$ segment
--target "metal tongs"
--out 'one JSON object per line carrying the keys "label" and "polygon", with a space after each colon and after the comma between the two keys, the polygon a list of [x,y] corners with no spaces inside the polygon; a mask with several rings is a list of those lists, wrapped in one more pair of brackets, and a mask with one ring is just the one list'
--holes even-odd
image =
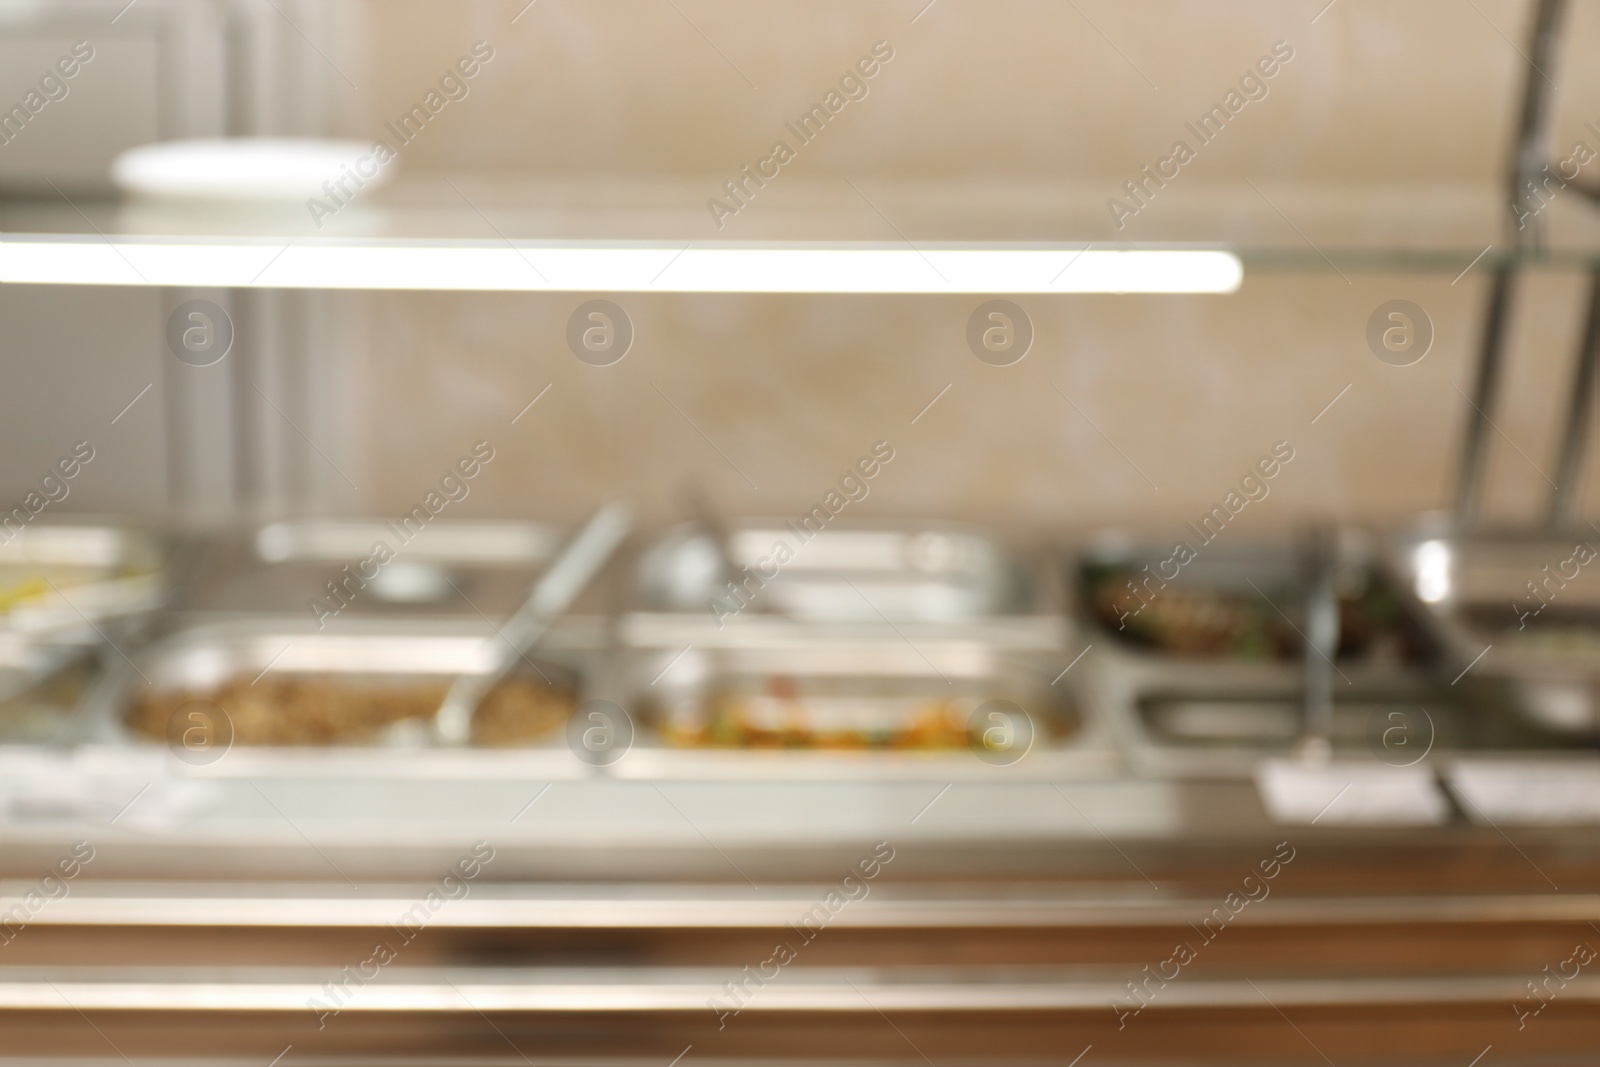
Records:
{"label": "metal tongs", "polygon": [[1331,753],[1333,726],[1333,675],[1340,634],[1340,616],[1336,585],[1337,541],[1335,529],[1320,524],[1309,532],[1304,549],[1305,614],[1304,681],[1302,734],[1296,746],[1296,753],[1307,762],[1324,763]]}
{"label": "metal tongs", "polygon": [[435,715],[434,728],[438,740],[445,745],[462,745],[470,740],[473,715],[479,702],[531,649],[599,571],[625,537],[631,524],[631,508],[618,500],[603,505],[564,547],[533,587],[528,598],[498,630],[503,642],[498,658],[488,671],[461,675],[455,680]]}

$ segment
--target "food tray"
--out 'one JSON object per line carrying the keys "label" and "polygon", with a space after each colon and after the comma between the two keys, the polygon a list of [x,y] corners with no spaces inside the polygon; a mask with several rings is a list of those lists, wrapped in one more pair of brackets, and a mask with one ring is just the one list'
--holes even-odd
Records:
{"label": "food tray", "polygon": [[993,538],[976,529],[949,525],[831,525],[816,532],[793,521],[745,519],[728,524],[728,556],[740,569],[741,599],[729,595],[723,557],[712,535],[693,523],[672,529],[642,554],[637,573],[637,606],[644,611],[717,615],[762,613],[817,620],[916,620],[950,622],[1028,612],[1035,606],[1039,582]]}
{"label": "food tray", "polygon": [[[264,751],[302,746],[319,748],[426,747],[432,744],[427,716],[457,675],[491,668],[497,638],[491,626],[450,621],[351,619],[321,629],[301,618],[262,617],[181,624],[175,633],[147,649],[103,687],[88,712],[89,740],[128,744],[165,744],[188,763],[205,760],[179,749],[213,746]],[[593,637],[604,629],[591,620],[571,620],[522,665],[480,706],[475,733],[482,744],[562,749],[566,724],[594,667]],[[508,729],[508,708],[497,692],[518,701],[532,730]],[[192,747],[184,740],[190,725],[201,728]],[[274,705],[282,699],[297,702],[287,713]],[[167,729],[157,721],[166,708]]]}
{"label": "food tray", "polygon": [[166,597],[163,552],[156,537],[116,524],[32,524],[0,544],[0,740],[38,740],[55,733],[49,719],[71,709],[98,646],[128,644],[142,631]]}
{"label": "food tray", "polygon": [[713,778],[762,776],[906,778],[1032,777],[1109,772],[1118,762],[1097,717],[1071,677],[1064,677],[1064,629],[1059,619],[1027,617],[961,625],[871,622],[822,622],[768,616],[731,619],[721,628],[696,615],[637,614],[622,620],[621,687],[639,719],[639,742],[616,772],[641,776]]}
{"label": "food tray", "polygon": [[[1074,600],[1096,655],[1084,667],[1084,684],[1093,690],[1120,745],[1141,771],[1171,776],[1247,776],[1263,758],[1289,754],[1302,734],[1304,689],[1304,558],[1290,542],[1203,545],[1173,573],[1173,548],[1159,549],[1118,534],[1101,535],[1074,563]],[[1332,663],[1332,744],[1334,754],[1402,763],[1435,752],[1500,741],[1438,679],[1438,650],[1405,593],[1389,575],[1375,540],[1360,531],[1339,530],[1333,539],[1333,585],[1340,602],[1340,644]],[[1107,594],[1114,590],[1126,594],[1122,631]],[[1172,576],[1141,585],[1142,596],[1126,590],[1127,579]]]}
{"label": "food tray", "polygon": [[[1076,608],[1107,648],[1152,667],[1168,663],[1188,677],[1290,682],[1300,674],[1304,653],[1303,611],[1304,587],[1300,555],[1288,543],[1201,547],[1187,563],[1177,564],[1171,548],[1157,549],[1109,534],[1098,539],[1075,565]],[[1341,672],[1370,678],[1400,675],[1428,665],[1435,653],[1423,629],[1408,612],[1406,599],[1385,571],[1370,539],[1357,531],[1340,531],[1334,543],[1334,584],[1340,607],[1339,652],[1333,657]]]}
{"label": "food tray", "polygon": [[559,531],[553,526],[529,522],[436,520],[418,531],[379,519],[307,519],[270,524],[244,537],[213,543],[196,579],[188,609],[204,611],[303,613],[309,618],[412,615],[502,618],[512,613],[562,543]]}
{"label": "food tray", "polygon": [[98,638],[94,624],[100,620],[148,613],[162,604],[162,551],[155,537],[126,527],[110,525],[31,525],[9,540],[0,540],[0,635],[62,643],[93,644]]}

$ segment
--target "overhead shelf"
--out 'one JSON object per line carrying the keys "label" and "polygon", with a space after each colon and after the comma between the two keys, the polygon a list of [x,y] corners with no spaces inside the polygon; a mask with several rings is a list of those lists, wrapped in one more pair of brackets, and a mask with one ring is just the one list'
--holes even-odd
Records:
{"label": "overhead shelf", "polygon": [[559,178],[477,174],[412,176],[343,204],[226,205],[173,201],[88,201],[63,194],[0,203],[0,283],[133,286],[522,291],[801,293],[1227,293],[1237,288],[1243,273],[1318,272],[1331,274],[1417,272],[1456,275],[1518,259],[1535,266],[1577,269],[1600,263],[1600,214],[1577,192],[1553,198],[1536,219],[1546,238],[1534,252],[1513,250],[1511,218],[1494,190],[1483,186],[1398,185],[1353,187],[1253,182],[1163,188],[1118,221],[1107,202],[1133,199],[1107,182],[920,182],[797,178],[763,188],[731,214],[707,206],[733,199],[710,177]]}

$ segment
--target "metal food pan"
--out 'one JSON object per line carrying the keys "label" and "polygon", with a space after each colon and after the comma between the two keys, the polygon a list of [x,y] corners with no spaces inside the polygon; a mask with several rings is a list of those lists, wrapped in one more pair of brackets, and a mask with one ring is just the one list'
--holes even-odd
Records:
{"label": "metal food pan", "polygon": [[1392,557],[1407,591],[1446,656],[1442,667],[1487,713],[1503,715],[1508,708],[1532,727],[1558,735],[1593,737],[1600,734],[1600,532],[1586,526],[1565,537],[1553,534],[1485,533],[1460,538],[1435,525],[1422,525],[1395,538]]}
{"label": "metal food pan", "polygon": [[318,607],[337,616],[388,616],[399,615],[499,617],[514,611],[561,544],[560,531],[547,524],[513,521],[433,521],[426,525],[377,519],[306,519],[269,524],[232,543],[211,544],[189,607],[209,611],[305,613],[308,618],[318,618]]}
{"label": "metal food pan", "polygon": [[[1177,563],[1172,546],[1161,548],[1113,534],[1100,537],[1073,563],[1071,583],[1074,608],[1098,647],[1136,673],[1171,686],[1292,688],[1303,675],[1304,627],[1301,619],[1305,594],[1300,556],[1289,543],[1200,546],[1187,563]],[[1340,599],[1340,652],[1334,657],[1340,679],[1404,686],[1431,669],[1439,653],[1405,595],[1386,570],[1372,540],[1359,531],[1340,530],[1336,539],[1333,581]]]}
{"label": "metal food pan", "polygon": [[163,590],[163,552],[155,536],[126,527],[107,524],[41,524],[25,526],[20,532],[0,540],[0,632],[30,639],[91,645],[99,638],[93,625],[100,620],[148,613],[161,606]]}
{"label": "metal food pan", "polygon": [[737,600],[729,595],[724,557],[711,533],[691,523],[669,530],[641,555],[636,578],[637,607],[643,611],[716,614],[712,601],[721,601],[724,611],[767,613],[814,620],[908,619],[949,622],[1025,613],[1036,608],[1040,584],[1035,575],[992,536],[976,528],[944,524],[827,526],[816,530],[795,521],[746,519],[729,523],[727,557],[742,570],[736,577],[742,590]]}
{"label": "metal food pan", "polygon": [[132,643],[142,634],[166,598],[164,554],[155,536],[116,524],[31,524],[0,543],[0,740],[35,741],[53,738],[59,724],[54,721],[71,710],[94,666],[95,648]]}
{"label": "metal food pan", "polygon": [[[1274,543],[1202,544],[1178,567],[1173,546],[1162,548],[1114,533],[1100,536],[1072,564],[1072,598],[1097,655],[1085,666],[1083,684],[1092,690],[1121,749],[1144,772],[1180,776],[1249,775],[1262,758],[1289,754],[1305,730],[1304,604],[1306,580],[1302,553],[1287,539]],[[1344,529],[1333,537],[1333,584],[1340,599],[1341,649],[1333,658],[1331,743],[1336,753],[1403,761],[1420,751],[1490,743],[1459,698],[1437,682],[1439,648],[1385,564],[1376,541],[1360,531]],[[1119,621],[1108,592],[1124,594]],[[1139,593],[1128,590],[1127,581],[1138,579]]]}
{"label": "metal food pan", "polygon": [[[1298,753],[1306,726],[1302,671],[1273,678],[1262,671],[1216,667],[1200,672],[1151,668],[1128,656],[1109,655],[1084,664],[1082,680],[1121,750],[1138,771],[1165,777],[1250,777],[1263,759]],[[1332,678],[1328,740],[1330,757],[1405,766],[1468,752],[1513,752],[1542,747],[1548,740],[1504,717],[1485,716],[1469,695],[1422,670],[1384,675],[1354,672]]]}
{"label": "metal food pan", "polygon": [[254,544],[258,557],[265,562],[342,562],[369,553],[375,540],[384,539],[416,561],[447,565],[539,567],[548,562],[560,545],[559,531],[549,525],[518,521],[442,521],[424,527],[374,519],[302,519],[269,524],[256,532]]}
{"label": "metal food pan", "polygon": [[[429,717],[455,676],[491,668],[498,639],[492,626],[451,621],[350,619],[322,630],[301,618],[261,617],[188,624],[146,650],[99,693],[88,712],[89,740],[180,745],[190,720],[202,728],[201,746],[216,739],[241,748],[420,746],[429,744]],[[572,618],[508,679],[513,706],[491,695],[480,708],[474,729],[483,745],[562,747],[563,727],[596,669],[598,622]],[[538,731],[513,728],[537,723]]]}
{"label": "metal food pan", "polygon": [[[1142,663],[1135,657],[1112,654],[1083,664],[1081,680],[1120,748],[1138,771],[1168,777],[1250,777],[1263,759],[1296,754],[1305,729],[1303,672],[1290,669],[1273,678],[1268,672],[1224,664],[1197,672]],[[1352,671],[1333,677],[1328,737],[1331,757],[1403,766],[1470,753],[1513,753],[1552,748],[1552,738],[1510,716],[1486,714],[1472,694],[1424,669],[1392,674]]]}
{"label": "metal food pan", "polygon": [[[1263,759],[1294,755],[1304,725],[1300,693],[1289,691],[1239,694],[1152,690],[1131,695],[1120,704],[1123,735],[1137,767],[1148,772],[1177,777],[1250,776]],[[1440,691],[1406,692],[1388,689],[1335,692],[1328,741],[1334,758],[1382,762],[1395,767],[1415,765],[1427,759],[1468,750],[1483,743],[1476,719],[1459,701]]]}
{"label": "metal food pan", "polygon": [[[1167,777],[1249,777],[1262,759],[1292,754],[1305,729],[1304,671],[1294,665],[1165,662],[1114,650],[1082,665],[1080,683],[1089,690],[1119,748],[1139,771]],[[1456,693],[1437,684],[1427,672],[1345,671],[1333,677],[1329,741],[1332,755],[1404,763],[1440,752],[1493,743]]]}
{"label": "metal food pan", "polygon": [[785,619],[739,619],[720,630],[702,628],[697,620],[644,615],[625,620],[621,684],[639,721],[639,741],[617,772],[656,776],[735,777],[757,775],[911,777],[1108,771],[1117,761],[1106,734],[1071,677],[1064,677],[1059,625],[996,627],[850,623],[821,624]]}

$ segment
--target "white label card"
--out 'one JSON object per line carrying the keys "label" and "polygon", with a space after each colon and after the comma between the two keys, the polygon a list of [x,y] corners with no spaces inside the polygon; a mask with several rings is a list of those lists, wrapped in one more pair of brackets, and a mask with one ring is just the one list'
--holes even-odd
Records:
{"label": "white label card", "polygon": [[1450,769],[1448,781],[1468,816],[1478,823],[1541,825],[1600,823],[1600,761],[1480,761],[1459,761]]}
{"label": "white label card", "polygon": [[1286,759],[1266,760],[1257,767],[1256,782],[1267,812],[1274,821],[1287,824],[1346,825],[1438,825],[1449,819],[1451,807],[1426,766],[1394,767],[1378,763],[1339,762],[1317,765]]}

